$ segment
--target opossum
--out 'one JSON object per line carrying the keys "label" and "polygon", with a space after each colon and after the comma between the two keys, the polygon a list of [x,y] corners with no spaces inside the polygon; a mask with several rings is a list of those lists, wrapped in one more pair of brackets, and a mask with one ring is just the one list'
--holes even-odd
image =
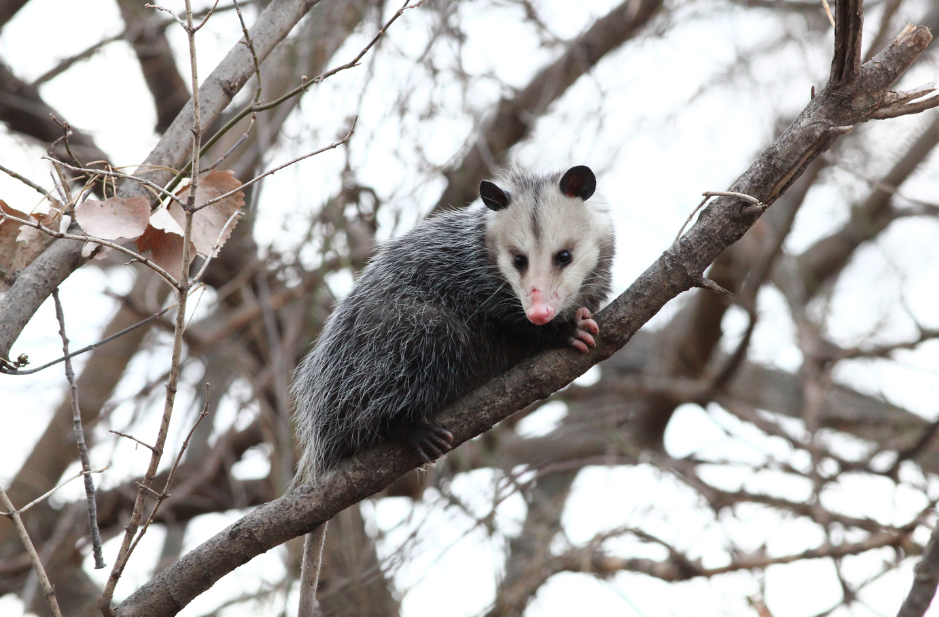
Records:
{"label": "opossum", "polygon": [[[548,349],[570,345],[586,354],[600,331],[592,316],[609,294],[614,244],[613,224],[607,208],[596,200],[587,202],[596,189],[596,176],[587,166],[576,166],[561,174],[535,175],[514,171],[507,175],[503,187],[484,180],[479,187],[482,204],[434,217],[403,236],[384,245],[328,319],[314,347],[298,367],[292,388],[296,432],[302,451],[297,478],[307,482],[342,459],[390,437],[407,445],[427,464],[451,450],[454,435],[434,424],[435,413],[522,360]],[[301,577],[299,617],[315,615],[315,594],[325,533],[325,523],[306,536]]]}
{"label": "opossum", "polygon": [[389,438],[405,443],[427,464],[451,449],[453,435],[433,423],[435,413],[524,359],[548,349],[570,345],[586,353],[600,331],[592,316],[610,292],[611,264],[614,254],[614,231],[609,212],[604,204],[588,200],[597,188],[595,175],[587,166],[576,166],[566,171],[541,175],[512,171],[505,177],[504,188],[485,180],[478,187],[482,204],[433,217],[403,236],[386,243],[363,271],[349,294],[334,309],[313,348],[296,370],[293,387],[296,432],[302,453],[297,477],[308,481],[340,459]]}

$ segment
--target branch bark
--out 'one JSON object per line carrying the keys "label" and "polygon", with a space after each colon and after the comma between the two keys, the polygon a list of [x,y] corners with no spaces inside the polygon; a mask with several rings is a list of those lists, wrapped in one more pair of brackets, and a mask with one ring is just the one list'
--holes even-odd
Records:
{"label": "branch bark", "polygon": [[[80,254],[82,243],[57,239],[32,264],[18,273],[15,283],[0,301],[0,356],[9,357],[11,347],[28,321],[53,289],[86,261]],[[236,43],[223,60],[202,84],[200,90],[202,125],[209,126],[222,112],[254,73],[254,63],[250,52],[242,43]],[[182,110],[143,163],[145,167],[137,173],[158,184],[165,184],[173,173],[155,168],[182,168],[191,148],[191,129],[193,125],[193,110],[191,100]],[[258,58],[262,62],[318,0],[274,0],[268,5],[250,31]],[[138,194],[148,196],[140,186],[127,180],[118,191],[125,197]]]}
{"label": "branch bark", "polygon": [[[17,78],[6,64],[0,61],[0,121],[7,125],[11,130],[36,139],[44,144],[52,142],[62,137],[62,127],[52,120],[53,115],[62,120],[66,119],[61,113],[45,103],[37,88]],[[72,127],[68,143],[75,155],[85,161],[108,160],[108,156],[95,144],[91,136]],[[70,160],[61,144],[56,150],[64,160]]]}
{"label": "branch bark", "polygon": [[1,28],[14,17],[17,12],[29,1],[27,0],[2,0],[0,3],[0,28]]}
{"label": "branch bark", "polygon": [[932,602],[939,584],[939,526],[937,526],[932,535],[921,560],[916,566],[913,584],[898,613],[898,617],[923,617]]}
{"label": "branch bark", "polygon": [[[741,199],[724,197],[704,209],[695,225],[657,260],[625,292],[597,316],[603,336],[591,354],[582,356],[565,349],[549,352],[525,362],[494,379],[440,414],[439,424],[454,434],[454,447],[486,431],[513,413],[561,388],[626,344],[639,328],[674,298],[691,287],[720,253],[739,239],[760,216],[764,209]],[[311,530],[340,511],[377,492],[420,463],[415,456],[396,443],[386,443],[346,461],[314,482],[291,491],[281,498],[260,507],[181,558],[120,604],[117,615],[172,616],[223,576],[259,554]],[[883,106],[889,87],[902,75],[932,39],[926,28],[908,28],[883,52],[854,73],[841,71],[833,75],[827,87],[813,99],[793,123],[732,186],[730,190],[752,196],[769,207],[817,157],[851,126],[869,119]],[[842,53],[848,63],[855,52]]]}

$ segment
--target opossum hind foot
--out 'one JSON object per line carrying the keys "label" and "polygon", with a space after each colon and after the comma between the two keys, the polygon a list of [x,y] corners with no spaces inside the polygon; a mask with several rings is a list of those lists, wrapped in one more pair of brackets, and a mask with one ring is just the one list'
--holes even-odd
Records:
{"label": "opossum hind foot", "polygon": [[417,454],[424,463],[430,463],[441,457],[452,449],[454,436],[449,431],[434,425],[422,422],[403,423],[393,426],[389,432],[392,438],[408,447]]}
{"label": "opossum hind foot", "polygon": [[588,347],[594,347],[596,344],[594,336],[599,334],[599,327],[590,311],[584,307],[580,307],[576,313],[576,330],[573,337],[569,340],[571,345],[583,353],[588,353]]}

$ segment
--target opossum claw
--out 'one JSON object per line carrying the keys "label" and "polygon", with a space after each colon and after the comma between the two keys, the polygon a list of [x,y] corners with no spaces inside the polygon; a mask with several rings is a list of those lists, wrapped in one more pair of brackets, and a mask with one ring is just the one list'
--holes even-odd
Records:
{"label": "opossum claw", "polygon": [[599,334],[599,327],[596,321],[592,319],[592,314],[586,307],[580,307],[576,313],[576,329],[574,334],[569,341],[571,345],[583,353],[588,353],[590,347],[596,346],[596,342],[594,336]]}
{"label": "opossum claw", "polygon": [[434,460],[441,457],[452,449],[453,435],[445,429],[423,422],[401,424],[392,430],[392,437],[412,449],[424,463],[430,463]]}

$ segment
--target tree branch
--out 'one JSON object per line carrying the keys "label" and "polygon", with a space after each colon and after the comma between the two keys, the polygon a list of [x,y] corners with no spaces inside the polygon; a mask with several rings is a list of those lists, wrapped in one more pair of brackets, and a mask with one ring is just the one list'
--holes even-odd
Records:
{"label": "tree branch", "polygon": [[[677,241],[622,294],[597,316],[603,336],[590,354],[582,355],[566,350],[551,351],[524,362],[492,380],[440,414],[437,422],[454,435],[454,447],[476,436],[515,412],[569,384],[593,365],[611,356],[668,302],[692,286],[719,254],[741,237],[762,214],[762,209],[736,197],[722,197],[706,208],[692,228]],[[226,574],[256,556],[288,540],[307,533],[342,510],[379,491],[419,464],[417,456],[397,443],[388,442],[342,462],[337,468],[255,510],[178,560],[125,600],[116,613],[124,617],[173,615]],[[831,85],[814,98],[786,131],[731,187],[732,191],[748,195],[769,206],[793,183],[809,163],[825,151],[851,125],[866,121],[881,107],[890,85],[899,79],[932,38],[924,27],[906,31],[872,61],[862,66],[854,78]]]}
{"label": "tree branch", "polygon": [[835,12],[835,47],[829,84],[833,85],[853,81],[859,72],[861,65],[861,34],[863,23],[863,12],[861,0],[837,0]]}
{"label": "tree branch", "polygon": [[916,565],[913,585],[898,613],[898,617],[922,617],[932,602],[939,584],[939,525],[934,529],[921,561]]}
{"label": "tree branch", "polygon": [[[58,239],[26,268],[20,271],[12,287],[0,301],[0,357],[9,357],[10,349],[25,325],[41,304],[62,281],[86,261],[81,255],[81,243]],[[223,111],[255,71],[251,52],[238,41],[200,87],[202,126],[209,126]],[[172,177],[172,173],[162,169],[179,169],[184,165],[192,145],[193,110],[191,100],[179,114],[137,172],[157,184],[163,184]],[[257,56],[262,62],[318,0],[273,0],[261,14],[251,30],[251,36]],[[118,191],[124,197],[144,193],[135,182],[126,181]]]}

